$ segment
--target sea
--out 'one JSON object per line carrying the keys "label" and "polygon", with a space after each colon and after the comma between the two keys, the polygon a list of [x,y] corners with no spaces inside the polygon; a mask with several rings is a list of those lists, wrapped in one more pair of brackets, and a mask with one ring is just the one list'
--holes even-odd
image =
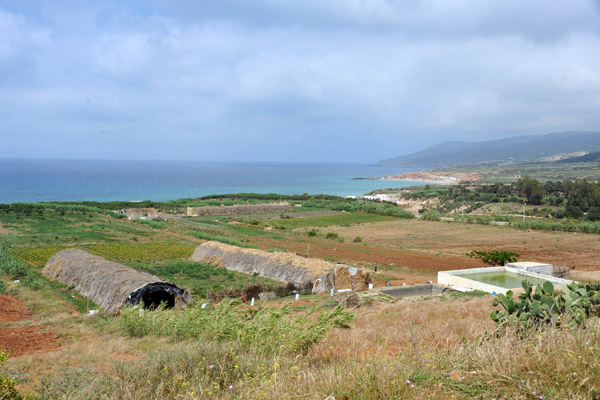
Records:
{"label": "sea", "polygon": [[161,161],[83,160],[0,159],[0,203],[58,201],[141,201],[145,200],[162,201],[184,198],[193,198],[213,194],[255,193],[302,194],[326,194],[342,196],[359,196],[376,189],[399,188],[419,184],[419,182],[376,180],[357,180],[353,178],[381,177],[419,169],[384,167],[354,164],[247,162]]}

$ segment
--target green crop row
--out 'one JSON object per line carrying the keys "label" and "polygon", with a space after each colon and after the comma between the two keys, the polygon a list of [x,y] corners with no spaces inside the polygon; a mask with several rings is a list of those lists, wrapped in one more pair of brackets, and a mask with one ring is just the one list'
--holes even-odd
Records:
{"label": "green crop row", "polygon": [[[72,246],[89,252],[96,255],[118,262],[141,261],[151,261],[171,259],[180,259],[190,257],[193,251],[193,246],[179,244],[168,242],[154,242],[152,243],[121,243],[95,244],[79,246]],[[54,246],[52,247],[24,248],[15,248],[11,249],[11,253],[17,258],[35,266],[43,266],[55,253],[70,247],[64,246]]]}

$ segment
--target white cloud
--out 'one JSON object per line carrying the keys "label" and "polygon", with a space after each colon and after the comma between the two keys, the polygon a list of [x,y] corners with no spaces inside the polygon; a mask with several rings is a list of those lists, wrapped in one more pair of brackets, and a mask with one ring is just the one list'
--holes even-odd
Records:
{"label": "white cloud", "polygon": [[[48,151],[44,141],[64,142],[78,136],[96,144],[83,152],[90,157],[165,157],[174,157],[261,159],[274,153],[284,160],[313,160],[348,159],[370,161],[411,151],[445,138],[474,139],[565,130],[598,129],[600,117],[596,111],[600,102],[600,38],[597,7],[593,1],[533,1],[525,4],[516,0],[489,2],[451,1],[319,0],[292,3],[274,0],[202,2],[180,1],[140,1],[128,7],[119,2],[45,2],[38,8],[26,0],[0,2],[0,36],[9,39],[0,41],[0,122],[4,127],[2,134],[18,137],[0,150],[0,158],[26,150],[32,157]],[[114,146],[116,137],[139,144],[125,149]],[[40,146],[21,146],[23,139]],[[243,145],[243,149],[231,151],[231,146]]]}

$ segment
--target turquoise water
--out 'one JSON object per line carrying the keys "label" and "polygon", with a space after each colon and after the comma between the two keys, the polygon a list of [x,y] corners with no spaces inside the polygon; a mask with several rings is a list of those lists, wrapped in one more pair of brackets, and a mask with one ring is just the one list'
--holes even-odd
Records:
{"label": "turquoise water", "polygon": [[161,201],[215,194],[226,194],[247,192],[289,194],[327,194],[343,196],[359,196],[376,189],[405,187],[419,183],[413,182],[373,180],[353,180],[357,177],[379,177],[417,170],[397,168],[347,164],[259,163],[209,162],[189,161],[113,161],[85,160],[0,160],[0,203],[51,201],[74,201],[83,200],[98,201],[121,200],[133,201],[144,200]]}
{"label": "turquoise water", "polygon": [[500,287],[508,289],[520,288],[522,287],[521,283],[523,280],[527,280],[535,286],[543,284],[546,280],[542,279],[534,278],[523,275],[505,271],[500,271],[496,272],[489,272],[456,274],[457,276]]}

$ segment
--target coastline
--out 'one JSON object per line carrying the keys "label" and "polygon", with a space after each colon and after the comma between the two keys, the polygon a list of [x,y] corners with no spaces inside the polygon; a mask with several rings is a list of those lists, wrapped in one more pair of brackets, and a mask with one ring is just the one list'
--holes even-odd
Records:
{"label": "coastline", "polygon": [[389,176],[360,178],[353,178],[359,180],[375,180],[398,181],[446,185],[455,185],[465,181],[476,181],[480,179],[479,175],[472,173],[449,172],[437,170],[430,171],[408,172]]}

